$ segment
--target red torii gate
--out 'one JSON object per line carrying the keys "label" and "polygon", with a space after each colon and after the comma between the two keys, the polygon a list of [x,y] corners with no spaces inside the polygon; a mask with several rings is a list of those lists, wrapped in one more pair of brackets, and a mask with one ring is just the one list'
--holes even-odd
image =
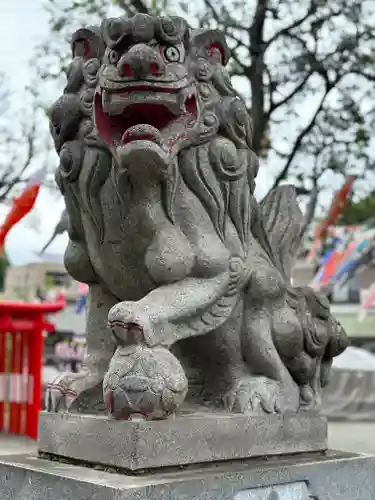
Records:
{"label": "red torii gate", "polygon": [[0,431],[23,435],[37,440],[38,428],[38,417],[41,405],[42,389],[42,375],[44,340],[44,332],[54,332],[54,325],[46,319],[46,314],[56,313],[66,306],[65,298],[61,297],[54,303],[30,303],[6,301],[0,301]]}

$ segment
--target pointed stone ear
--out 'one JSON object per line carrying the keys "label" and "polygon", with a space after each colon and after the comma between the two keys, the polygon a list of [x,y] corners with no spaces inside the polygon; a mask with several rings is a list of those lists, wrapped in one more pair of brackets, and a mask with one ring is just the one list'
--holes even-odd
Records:
{"label": "pointed stone ear", "polygon": [[103,57],[105,50],[105,45],[103,40],[100,35],[100,27],[90,27],[88,28],[83,28],[78,30],[73,34],[71,43],[72,53],[73,58],[78,57],[82,57],[85,59],[95,58],[100,59]]}
{"label": "pointed stone ear", "polygon": [[226,65],[228,61],[230,56],[230,52],[223,33],[218,30],[205,30],[193,30],[191,40],[192,45],[198,49],[205,49],[208,56],[214,58],[216,62],[220,62],[222,65]]}

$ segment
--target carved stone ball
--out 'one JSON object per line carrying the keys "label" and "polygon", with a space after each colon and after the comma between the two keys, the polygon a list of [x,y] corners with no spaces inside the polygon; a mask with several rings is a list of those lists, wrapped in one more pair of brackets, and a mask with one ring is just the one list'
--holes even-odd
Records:
{"label": "carved stone ball", "polygon": [[136,417],[140,417],[150,420],[166,418],[177,410],[186,398],[188,383],[184,370],[176,357],[165,348],[161,347],[148,348],[142,345],[131,345],[133,346],[118,347],[110,363],[109,368],[104,378],[103,385],[104,400],[110,413],[114,418],[127,420]]}

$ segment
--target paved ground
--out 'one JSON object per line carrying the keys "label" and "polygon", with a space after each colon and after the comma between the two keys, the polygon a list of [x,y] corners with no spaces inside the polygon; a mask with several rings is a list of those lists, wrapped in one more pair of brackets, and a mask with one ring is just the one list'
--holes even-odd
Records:
{"label": "paved ground", "polygon": [[329,425],[329,446],[333,449],[362,453],[375,454],[375,422],[331,422]]}
{"label": "paved ground", "polygon": [[[330,448],[361,453],[375,454],[375,422],[355,422],[351,423],[341,422],[331,422],[329,425],[329,444]],[[24,438],[17,438],[10,436],[0,434],[0,455],[10,455],[28,453],[32,453],[36,451],[36,446],[35,442]]]}
{"label": "paved ground", "polygon": [[15,455],[19,454],[32,453],[36,451],[36,442],[27,438],[16,437],[0,433],[0,455]]}

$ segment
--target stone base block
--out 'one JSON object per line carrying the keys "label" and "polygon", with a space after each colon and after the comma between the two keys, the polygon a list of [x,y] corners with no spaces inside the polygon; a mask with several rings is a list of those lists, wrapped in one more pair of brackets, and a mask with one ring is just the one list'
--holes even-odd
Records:
{"label": "stone base block", "polygon": [[40,417],[38,450],[43,453],[89,463],[131,471],[238,459],[327,450],[327,423],[325,418],[315,413],[302,412],[297,415],[275,415],[246,417],[242,415],[203,413],[183,415],[163,421],[116,421],[103,417],[72,414],[62,414],[42,413]]}
{"label": "stone base block", "polygon": [[356,455],[332,451],[323,453],[278,457],[229,462],[218,465],[194,466],[178,471],[161,471],[140,475],[125,475],[79,466],[62,464],[28,455],[5,457],[0,457],[0,498],[5,500],[115,500],[299,500],[375,500],[375,457]]}

